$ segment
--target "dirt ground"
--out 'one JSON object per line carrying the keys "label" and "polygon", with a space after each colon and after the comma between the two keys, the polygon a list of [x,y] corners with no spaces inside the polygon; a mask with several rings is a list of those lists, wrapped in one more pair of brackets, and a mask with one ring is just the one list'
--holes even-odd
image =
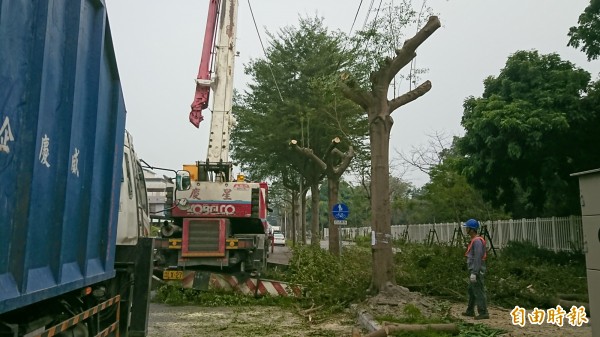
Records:
{"label": "dirt ground", "polygon": [[[188,306],[171,306],[152,302],[148,337],[160,337],[175,336],[182,337],[213,336],[217,337],[221,336],[234,337],[238,336],[291,337],[315,337],[319,336],[334,337],[350,336],[354,327],[360,328],[357,322],[356,314],[350,311],[333,316],[323,321],[316,317],[311,321],[305,316],[300,315],[294,309],[283,309],[279,307],[256,306],[250,307],[210,307]],[[562,327],[546,324],[539,326],[528,324],[523,327],[511,325],[510,310],[490,306],[490,320],[476,321],[470,318],[465,319],[466,322],[478,324],[482,323],[489,326],[507,331],[503,336],[508,337],[526,336],[524,337],[542,336],[565,337],[569,336],[584,337],[592,337],[590,326],[574,327],[567,325]],[[398,306],[389,306],[395,300],[389,297],[384,304],[375,305],[370,312],[377,314],[393,315],[395,311],[400,310]],[[452,303],[449,309],[452,316],[463,318],[459,315],[464,309],[464,303]],[[433,302],[426,298],[424,303],[427,308]],[[363,335],[367,332],[361,329]]]}
{"label": "dirt ground", "polygon": [[148,331],[148,337],[190,337],[207,336],[248,337],[252,336],[271,337],[312,337],[322,336],[327,337],[350,336],[353,327],[357,326],[355,315],[350,312],[339,314],[324,321],[315,321],[309,322],[307,317],[300,315],[292,309],[283,309],[279,307],[256,306],[250,307],[210,307],[188,306],[174,306],[152,303],[150,309],[150,321]]}
{"label": "dirt ground", "polygon": [[[424,315],[428,317],[443,317],[448,314],[453,317],[463,320],[468,323],[481,324],[506,331],[502,336],[506,337],[527,336],[525,337],[542,336],[565,337],[569,336],[586,337],[591,337],[591,327],[588,323],[580,327],[574,327],[568,324],[565,318],[565,324],[561,327],[546,323],[539,325],[533,325],[528,322],[524,327],[512,324],[510,310],[491,306],[488,308],[490,315],[490,319],[486,320],[475,320],[471,318],[460,315],[466,309],[466,303],[451,303],[438,301],[430,297],[426,297],[416,292],[411,292],[406,288],[398,286],[393,286],[388,292],[381,294],[369,299],[360,305],[358,309],[366,311],[372,318],[383,317],[393,317],[398,318],[403,317],[403,308],[408,304],[412,304]],[[564,309],[568,312],[570,309]]]}
{"label": "dirt ground", "polygon": [[[589,324],[579,327],[574,327],[566,323],[561,327],[545,323],[541,325],[533,325],[528,323],[523,327],[517,325],[513,325],[511,319],[510,310],[496,307],[489,307],[490,319],[488,320],[477,321],[471,318],[464,319],[466,322],[477,323],[483,322],[485,324],[492,327],[502,329],[508,332],[502,337],[512,337],[523,336],[527,337],[540,336],[567,337],[592,337],[591,328]],[[454,317],[459,317],[464,318],[460,315],[465,309],[465,304],[459,303],[454,303],[451,307],[451,312]]]}

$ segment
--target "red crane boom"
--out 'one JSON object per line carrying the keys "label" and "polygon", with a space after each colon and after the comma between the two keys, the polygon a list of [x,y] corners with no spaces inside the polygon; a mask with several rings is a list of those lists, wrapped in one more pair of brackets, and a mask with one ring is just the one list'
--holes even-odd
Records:
{"label": "red crane boom", "polygon": [[194,101],[191,105],[191,111],[189,115],[189,120],[195,127],[199,128],[199,123],[203,120],[202,111],[207,108],[210,94],[211,74],[210,68],[211,62],[211,57],[214,47],[214,43],[216,34],[217,20],[220,0],[210,0],[202,52],[200,65],[196,81],[196,85]]}

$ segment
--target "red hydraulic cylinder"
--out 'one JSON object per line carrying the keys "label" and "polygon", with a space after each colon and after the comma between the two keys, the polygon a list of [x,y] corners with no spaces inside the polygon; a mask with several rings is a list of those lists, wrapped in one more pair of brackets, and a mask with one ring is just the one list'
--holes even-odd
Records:
{"label": "red hydraulic cylinder", "polygon": [[214,45],[219,7],[219,0],[210,0],[204,38],[203,47],[199,69],[196,82],[196,87],[194,100],[191,106],[191,111],[189,115],[189,119],[192,124],[198,128],[201,121],[203,120],[202,111],[208,107],[208,104],[210,92],[210,79],[211,81],[210,66],[211,56]]}

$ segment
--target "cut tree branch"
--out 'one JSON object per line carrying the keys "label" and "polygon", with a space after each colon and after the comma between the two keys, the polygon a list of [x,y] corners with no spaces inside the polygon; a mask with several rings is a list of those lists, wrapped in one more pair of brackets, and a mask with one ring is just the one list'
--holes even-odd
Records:
{"label": "cut tree branch", "polygon": [[413,37],[405,41],[404,45],[400,50],[396,50],[396,56],[389,63],[387,67],[383,68],[378,72],[381,76],[382,82],[387,87],[397,73],[413,59],[416,55],[415,50],[436,31],[441,26],[441,22],[437,16],[431,16],[425,26],[418,31]]}
{"label": "cut tree branch", "polygon": [[338,138],[340,137],[335,137],[331,142],[328,148],[325,153],[323,160],[326,163],[328,163],[329,157],[330,155],[333,151],[339,144],[342,141]]}
{"label": "cut tree branch", "polygon": [[297,140],[291,140],[290,142],[290,146],[297,152],[308,158],[316,165],[322,170],[326,170],[327,166],[318,156],[316,156],[312,150],[307,148],[303,148],[299,147],[297,143],[298,143]]}
{"label": "cut tree branch", "polygon": [[345,154],[343,152],[336,148],[337,149],[332,150],[332,154],[336,154],[341,160],[343,158]]}
{"label": "cut tree branch", "polygon": [[390,114],[399,107],[411,102],[424,95],[430,90],[432,86],[431,82],[428,80],[423,83],[414,89],[406,93],[391,100],[388,105],[388,113]]}
{"label": "cut tree branch", "polygon": [[333,168],[334,175],[341,176],[348,167],[349,166],[351,161],[355,154],[352,146],[348,146],[350,147],[346,153],[342,153],[338,149],[334,149],[341,153],[338,155],[342,158],[342,162],[338,165]]}
{"label": "cut tree branch", "polygon": [[348,75],[343,74],[340,83],[340,88],[345,97],[351,100],[360,106],[366,111],[371,101],[370,94],[366,91],[357,87],[358,88],[353,88],[348,85],[345,81]]}

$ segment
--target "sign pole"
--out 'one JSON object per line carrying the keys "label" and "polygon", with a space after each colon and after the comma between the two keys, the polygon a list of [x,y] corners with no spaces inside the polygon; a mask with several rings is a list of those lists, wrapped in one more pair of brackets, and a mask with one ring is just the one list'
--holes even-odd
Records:
{"label": "sign pole", "polygon": [[344,226],[347,225],[347,218],[349,214],[349,210],[348,206],[344,203],[338,203],[333,206],[332,213],[334,218],[333,225],[337,227],[339,247],[340,254],[343,250],[343,245],[342,237],[340,229],[340,226]]}

